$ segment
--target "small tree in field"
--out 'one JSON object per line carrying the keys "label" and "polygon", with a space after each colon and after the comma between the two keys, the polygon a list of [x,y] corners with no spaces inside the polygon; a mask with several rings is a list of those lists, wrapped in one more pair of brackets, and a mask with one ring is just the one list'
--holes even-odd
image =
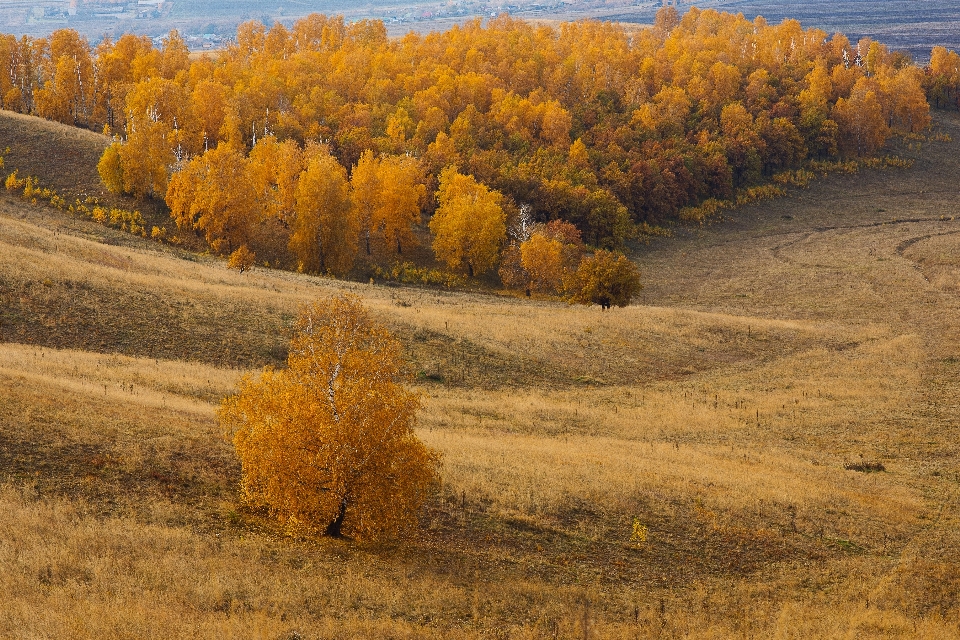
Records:
{"label": "small tree in field", "polygon": [[228,268],[237,270],[241,273],[252,268],[255,264],[256,254],[248,249],[247,245],[243,245],[230,255],[228,261]]}
{"label": "small tree in field", "polygon": [[598,304],[604,311],[612,306],[625,307],[642,288],[639,271],[635,265],[622,254],[598,249],[593,256],[587,256],[582,259],[576,272],[571,275],[566,288],[571,292],[569,301],[587,305]]}
{"label": "small tree in field", "polygon": [[366,540],[399,536],[413,527],[418,512],[438,480],[439,454],[425,446],[412,432],[420,402],[419,395],[403,387],[401,345],[372,319],[356,298],[340,297],[318,301],[302,312],[295,328],[286,370],[265,369],[259,378],[243,377],[237,394],[225,399],[219,411],[220,421],[232,435],[242,467],[242,495],[251,505],[265,507],[290,528]]}

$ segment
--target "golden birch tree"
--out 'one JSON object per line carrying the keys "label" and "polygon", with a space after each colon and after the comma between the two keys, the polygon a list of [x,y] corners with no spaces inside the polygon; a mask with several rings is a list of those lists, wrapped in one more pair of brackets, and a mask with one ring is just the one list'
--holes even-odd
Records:
{"label": "golden birch tree", "polygon": [[502,195],[478,182],[471,176],[460,174],[455,167],[449,167],[441,173],[438,194],[439,206],[428,226],[434,235],[433,248],[437,258],[444,262],[453,270],[466,267],[469,277],[484,273],[495,265],[501,246],[506,239],[506,215],[502,206]]}
{"label": "golden birch tree", "polygon": [[377,159],[369,149],[362,154],[351,175],[351,196],[354,214],[367,256],[372,254],[371,247],[381,246],[386,253],[402,254],[403,246],[411,244],[414,240],[413,227],[420,222],[421,204],[425,195],[425,186],[419,182],[420,170],[416,159],[404,156],[385,156]]}
{"label": "golden birch tree", "polygon": [[295,195],[295,208],[296,216],[292,225],[290,248],[295,254],[302,270],[343,276],[351,269],[357,252],[358,236],[358,227],[354,216],[350,215],[351,203],[346,172],[336,159],[324,152],[312,158],[300,176]]}
{"label": "golden birch tree", "polygon": [[354,214],[359,232],[363,242],[366,255],[372,256],[371,243],[379,200],[380,183],[378,173],[379,162],[371,150],[363,152],[353,170],[350,181],[350,191]]}
{"label": "golden birch tree", "polygon": [[403,386],[405,379],[401,344],[370,317],[357,298],[342,297],[318,301],[304,310],[296,324],[286,370],[265,369],[258,378],[244,376],[236,394],[224,400],[218,413],[221,423],[232,437],[241,463],[242,496],[249,504],[267,509],[291,530],[368,540],[400,536],[416,527],[418,512],[439,480],[440,455],[423,444],[413,432],[420,403],[419,395]]}
{"label": "golden birch tree", "polygon": [[167,192],[166,201],[179,228],[202,230],[208,242],[215,252],[226,255],[231,254],[242,246],[248,245],[253,234],[253,227],[261,214],[259,198],[249,174],[246,158],[236,149],[228,145],[221,146],[193,159],[171,178]]}
{"label": "golden birch tree", "polygon": [[410,246],[414,241],[413,227],[420,223],[421,203],[425,196],[425,186],[418,181],[420,172],[417,160],[406,156],[386,156],[379,162],[378,173],[380,188],[380,200],[374,216],[374,224],[380,231],[388,251],[395,249],[397,254],[403,254],[403,246]]}

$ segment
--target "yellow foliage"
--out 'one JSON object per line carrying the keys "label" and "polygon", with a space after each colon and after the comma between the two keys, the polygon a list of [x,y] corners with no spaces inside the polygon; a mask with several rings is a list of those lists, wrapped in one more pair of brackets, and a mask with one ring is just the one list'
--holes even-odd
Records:
{"label": "yellow foliage", "polygon": [[379,267],[374,267],[374,274],[378,279],[411,284],[440,285],[449,288],[462,286],[466,284],[465,279],[461,276],[441,270],[424,267],[419,267],[409,262],[403,262],[386,269]]}
{"label": "yellow foliage", "polygon": [[501,244],[506,240],[506,215],[501,205],[502,198],[501,194],[476,181],[473,177],[461,174],[453,167],[449,167],[441,173],[438,195],[439,207],[428,225],[434,236],[433,248],[436,256],[454,270],[467,266],[469,278],[485,272],[494,266]]}
{"label": "yellow foliage", "polygon": [[291,529],[371,540],[401,535],[416,526],[418,511],[439,479],[439,455],[416,438],[413,428],[420,405],[419,395],[403,387],[402,345],[374,321],[356,298],[339,297],[318,301],[303,311],[297,323],[286,370],[265,369],[258,379],[247,375],[240,383],[238,393],[224,400],[219,413],[221,423],[232,436],[242,467],[241,487],[245,501],[266,508]]}
{"label": "yellow foliage", "polygon": [[546,237],[540,234],[533,234],[530,239],[520,245],[521,264],[529,276],[531,290],[543,293],[551,293],[558,292],[562,287],[562,280],[564,275],[563,262],[563,245],[559,240]]}
{"label": "yellow foliage", "polygon": [[260,211],[258,195],[250,178],[247,158],[230,146],[222,145],[192,160],[171,178],[166,193],[166,201],[179,228],[204,230],[207,241],[215,251],[222,254],[228,254],[249,241],[253,224],[257,221]]}
{"label": "yellow foliage", "polygon": [[100,177],[107,189],[114,193],[120,193],[124,191],[123,174],[120,151],[121,146],[119,142],[115,142],[107,147],[100,159],[97,168]]}
{"label": "yellow foliage", "polygon": [[248,249],[246,245],[242,245],[229,256],[228,264],[228,268],[237,270],[241,273],[253,267],[255,263],[255,254]]}
{"label": "yellow foliage", "polygon": [[615,306],[626,307],[642,287],[638,268],[622,254],[600,250],[593,255],[583,258],[577,271],[570,277],[566,288],[571,292],[570,301],[586,305],[599,304],[603,310]]}
{"label": "yellow foliage", "polygon": [[413,242],[413,226],[420,222],[420,207],[425,195],[425,187],[418,182],[420,172],[417,160],[406,156],[387,156],[378,159],[368,150],[363,153],[353,171],[350,184],[353,212],[367,255],[372,254],[371,246],[380,246],[392,253],[402,254],[402,247]]}
{"label": "yellow foliage", "polygon": [[679,217],[683,220],[702,222],[707,219],[714,216],[721,211],[730,208],[733,204],[729,201],[710,198],[704,201],[697,206],[685,207],[679,211]]}
{"label": "yellow foliage", "polygon": [[631,542],[641,548],[647,541],[648,537],[648,527],[642,524],[639,518],[634,517],[632,527]]}
{"label": "yellow foliage", "polygon": [[747,188],[739,192],[736,197],[736,205],[741,206],[763,200],[776,198],[786,196],[786,191],[780,187],[772,185],[762,185],[760,186]]}
{"label": "yellow foliage", "polygon": [[342,166],[328,153],[322,153],[312,159],[300,177],[296,190],[296,217],[292,227],[290,246],[297,257],[303,270],[344,276],[352,267],[357,252],[358,230],[356,220],[350,214],[351,205],[346,173]]}
{"label": "yellow foliage", "polygon": [[776,184],[786,186],[788,185],[802,188],[806,188],[816,177],[814,173],[808,170],[802,169],[794,171],[786,171],[775,174],[772,178]]}
{"label": "yellow foliage", "polygon": [[9,174],[5,181],[5,188],[9,191],[14,191],[23,189],[26,184],[26,179],[20,179],[17,175],[18,171],[16,170]]}
{"label": "yellow foliage", "polygon": [[289,140],[278,142],[275,137],[271,136],[260,139],[250,153],[248,162],[250,178],[261,197],[264,217],[273,217],[285,221],[292,220],[294,216],[296,184],[300,174],[304,170],[305,155],[296,142]]}

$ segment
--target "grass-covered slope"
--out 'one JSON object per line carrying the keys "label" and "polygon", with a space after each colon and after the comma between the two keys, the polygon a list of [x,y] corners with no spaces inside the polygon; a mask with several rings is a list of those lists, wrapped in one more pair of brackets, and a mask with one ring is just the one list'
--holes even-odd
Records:
{"label": "grass-covered slope", "polygon": [[[917,157],[914,167],[830,177],[784,199],[733,212],[723,224],[683,229],[636,252],[646,286],[640,304],[614,312],[486,295],[342,283],[288,273],[228,271],[222,262],[141,240],[3,195],[0,200],[0,475],[0,636],[172,638],[558,637],[563,638],[847,636],[952,638],[957,628],[960,389],[960,220],[953,219],[960,142],[933,142],[901,151]],[[339,290],[356,294],[403,339],[425,403],[418,435],[445,455],[444,486],[423,517],[420,535],[397,547],[358,547],[346,542],[291,540],[237,502],[237,464],[214,419],[215,406],[246,369],[283,362],[286,330],[301,303]],[[939,126],[960,141],[960,122],[944,115]],[[845,466],[881,462],[885,472],[861,473]]]}

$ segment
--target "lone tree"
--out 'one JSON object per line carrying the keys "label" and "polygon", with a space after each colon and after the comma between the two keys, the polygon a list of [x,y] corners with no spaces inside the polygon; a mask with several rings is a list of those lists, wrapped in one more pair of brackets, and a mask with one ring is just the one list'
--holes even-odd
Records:
{"label": "lone tree", "polygon": [[253,506],[264,507],[291,529],[364,540],[398,537],[416,525],[417,513],[439,479],[440,457],[415,436],[413,428],[421,397],[402,386],[402,352],[399,342],[372,320],[358,300],[347,296],[318,301],[303,311],[296,324],[286,370],[265,369],[258,379],[245,375],[236,394],[225,399],[219,411],[220,423],[231,433],[242,467],[241,486],[243,498]]}
{"label": "lone tree", "polygon": [[625,307],[642,288],[639,271],[635,265],[622,254],[598,249],[593,256],[584,257],[575,273],[571,277],[567,288],[571,293],[569,301],[587,305],[599,304],[603,311],[613,306]]}

